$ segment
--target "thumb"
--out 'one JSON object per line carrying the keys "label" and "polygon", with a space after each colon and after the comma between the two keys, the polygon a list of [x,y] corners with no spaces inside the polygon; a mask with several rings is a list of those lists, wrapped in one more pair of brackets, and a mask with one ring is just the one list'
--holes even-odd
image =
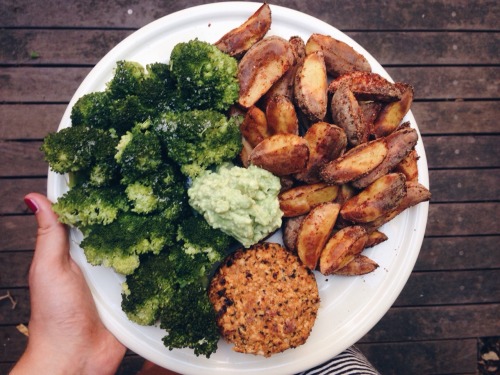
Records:
{"label": "thumb", "polygon": [[36,193],[31,193],[25,196],[24,200],[26,204],[35,215],[37,221],[38,227],[35,251],[33,261],[37,262],[42,259],[49,262],[58,261],[63,262],[69,259],[69,243],[67,230],[66,226],[60,223],[57,216],[52,209],[52,203],[43,195]]}

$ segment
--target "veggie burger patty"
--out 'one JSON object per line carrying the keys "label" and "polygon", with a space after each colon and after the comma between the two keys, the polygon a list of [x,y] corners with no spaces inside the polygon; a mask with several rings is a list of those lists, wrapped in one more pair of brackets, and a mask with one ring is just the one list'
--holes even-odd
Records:
{"label": "veggie burger patty", "polygon": [[297,256],[289,252],[277,243],[261,243],[246,249],[238,250],[226,258],[216,272],[210,284],[209,297],[217,314],[217,323],[224,338],[229,342],[234,344],[234,351],[263,355],[267,357],[290,348],[294,348],[304,343],[308,337],[315,321],[320,301],[317,284],[314,275],[302,264]]}

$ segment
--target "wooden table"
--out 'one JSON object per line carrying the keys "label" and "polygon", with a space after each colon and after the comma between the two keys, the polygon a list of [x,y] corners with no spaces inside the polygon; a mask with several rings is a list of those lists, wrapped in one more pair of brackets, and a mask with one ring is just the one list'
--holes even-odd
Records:
{"label": "wooden table", "polygon": [[[500,131],[499,123],[500,9],[497,1],[441,0],[422,0],[391,2],[368,0],[346,2],[321,0],[295,1],[282,0],[271,3],[298,9],[325,21],[347,33],[381,62],[395,80],[413,83],[417,97],[412,108],[422,134],[429,164],[432,198],[426,235],[415,269],[401,295],[383,319],[357,344],[383,374],[476,374],[479,337],[493,337],[492,342],[497,342],[500,335],[500,220],[499,211]],[[138,28],[173,11],[208,2],[199,0],[181,1],[146,0],[142,1],[2,0],[0,10],[0,296],[10,291],[18,303],[14,310],[7,300],[0,301],[0,373],[4,374],[22,353],[27,339],[15,328],[18,323],[27,324],[30,310],[27,277],[36,232],[35,221],[23,204],[22,197],[30,191],[45,192],[47,167],[39,150],[41,140],[47,133],[56,129],[68,102],[81,81],[109,49]],[[144,360],[130,351],[120,367],[119,374],[134,374]]]}

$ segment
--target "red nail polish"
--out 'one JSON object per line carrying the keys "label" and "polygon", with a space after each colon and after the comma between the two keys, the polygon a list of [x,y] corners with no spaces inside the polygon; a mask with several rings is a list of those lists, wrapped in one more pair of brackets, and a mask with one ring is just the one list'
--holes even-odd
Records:
{"label": "red nail polish", "polygon": [[28,198],[24,198],[24,201],[26,205],[33,213],[37,213],[38,209],[36,202]]}

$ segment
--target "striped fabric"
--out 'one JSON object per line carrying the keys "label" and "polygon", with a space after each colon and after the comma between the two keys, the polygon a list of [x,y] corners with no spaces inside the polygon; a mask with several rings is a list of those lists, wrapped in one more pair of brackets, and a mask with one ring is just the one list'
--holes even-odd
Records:
{"label": "striped fabric", "polygon": [[296,375],[328,375],[326,374],[335,375],[380,375],[378,371],[376,371],[363,354],[356,348],[352,346],[330,360],[320,365],[298,374]]}

